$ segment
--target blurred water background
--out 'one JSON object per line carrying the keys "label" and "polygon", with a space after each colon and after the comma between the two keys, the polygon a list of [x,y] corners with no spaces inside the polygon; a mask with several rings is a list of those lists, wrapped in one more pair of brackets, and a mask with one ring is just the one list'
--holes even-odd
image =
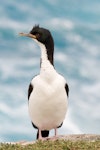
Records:
{"label": "blurred water background", "polygon": [[[69,107],[67,115],[63,125],[61,129],[59,129],[59,134],[68,134],[87,133],[100,134],[100,0],[83,0],[85,1],[77,0],[44,0],[40,1],[36,0],[9,0],[11,1],[4,0],[0,0],[0,142],[12,141],[27,140],[31,140],[35,139],[36,134],[36,130],[32,127],[28,113],[28,107],[27,92],[28,86],[33,76],[39,73],[39,67],[40,51],[38,46],[31,39],[19,37],[18,34],[20,32],[28,32],[32,29],[33,25],[38,24],[42,27],[49,29],[52,33],[55,43],[55,66],[58,72],[64,75],[69,85],[70,90],[69,99]],[[53,135],[53,130],[50,134]]]}

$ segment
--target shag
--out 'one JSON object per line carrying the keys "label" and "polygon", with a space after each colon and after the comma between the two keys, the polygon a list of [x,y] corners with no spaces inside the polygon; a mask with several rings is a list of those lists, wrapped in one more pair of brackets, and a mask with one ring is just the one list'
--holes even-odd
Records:
{"label": "shag", "polygon": [[55,136],[53,137],[57,137],[57,128],[61,127],[65,118],[66,113],[68,105],[68,100],[69,88],[67,83],[64,77],[58,73],[57,72],[54,67],[54,41],[50,31],[37,25],[36,27],[35,25],[29,33],[20,33],[21,36],[25,36],[31,38],[35,41],[37,42],[40,47],[41,51],[40,68],[40,73],[33,78],[29,86],[28,93],[28,101],[29,113],[32,123],[33,127],[37,128],[38,130],[37,135],[37,139],[43,139],[48,137],[49,135],[49,131],[52,129],[56,130],[55,131]]}

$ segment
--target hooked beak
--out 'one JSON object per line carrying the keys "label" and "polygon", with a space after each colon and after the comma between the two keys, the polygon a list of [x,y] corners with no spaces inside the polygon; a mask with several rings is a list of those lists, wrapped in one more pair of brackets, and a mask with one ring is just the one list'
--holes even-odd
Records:
{"label": "hooked beak", "polygon": [[36,36],[30,33],[19,33],[20,36],[24,36],[29,37],[35,39],[36,39]]}

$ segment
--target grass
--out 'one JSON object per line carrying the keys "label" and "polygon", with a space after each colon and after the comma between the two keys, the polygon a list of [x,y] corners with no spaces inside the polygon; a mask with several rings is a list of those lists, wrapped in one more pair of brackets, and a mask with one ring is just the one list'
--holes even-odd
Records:
{"label": "grass", "polygon": [[7,144],[2,144],[1,142],[0,146],[0,150],[100,150],[100,143],[99,139],[98,141],[90,141],[92,142],[86,141],[78,141],[74,142],[76,141],[70,141],[59,140],[55,141],[45,141],[43,142],[39,141],[34,144],[29,145],[25,146],[20,145],[16,144],[17,145]]}

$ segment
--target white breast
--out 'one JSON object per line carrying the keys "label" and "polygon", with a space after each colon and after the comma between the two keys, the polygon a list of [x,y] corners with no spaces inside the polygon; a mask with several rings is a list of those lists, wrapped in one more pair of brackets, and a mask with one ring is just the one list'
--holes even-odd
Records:
{"label": "white breast", "polygon": [[65,81],[63,77],[56,73],[53,73],[56,75],[51,74],[51,79],[49,73],[49,77],[48,79],[48,74],[49,72],[46,73],[42,74],[35,77],[31,82],[34,88],[33,91],[30,96],[29,103],[29,112],[32,122],[39,128],[43,130],[47,130],[55,128],[59,126],[63,121],[65,117],[67,109],[67,95],[65,89]]}

